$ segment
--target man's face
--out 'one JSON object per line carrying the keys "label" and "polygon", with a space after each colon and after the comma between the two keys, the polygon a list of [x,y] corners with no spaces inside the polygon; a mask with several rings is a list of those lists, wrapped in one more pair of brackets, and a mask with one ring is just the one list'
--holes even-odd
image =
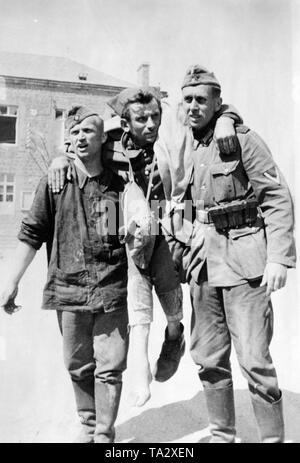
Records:
{"label": "man's face", "polygon": [[142,147],[148,144],[154,143],[157,137],[158,131],[161,121],[161,114],[159,106],[156,100],[154,99],[147,104],[135,103],[130,104],[129,108],[130,120],[128,121],[122,118],[123,124],[123,128],[126,132],[130,132],[135,142],[141,147]]}
{"label": "man's face", "polygon": [[73,127],[70,131],[70,140],[73,147],[75,153],[81,160],[88,159],[98,156],[101,151],[101,147],[104,140],[103,127],[100,119],[94,116],[91,116],[86,118],[82,121]]}
{"label": "man's face", "polygon": [[222,101],[220,97],[214,97],[213,95],[212,88],[208,85],[198,85],[196,86],[190,86],[182,88],[183,103],[183,107],[187,115],[190,126],[195,130],[199,130],[203,128],[208,124],[215,114],[220,108]]}

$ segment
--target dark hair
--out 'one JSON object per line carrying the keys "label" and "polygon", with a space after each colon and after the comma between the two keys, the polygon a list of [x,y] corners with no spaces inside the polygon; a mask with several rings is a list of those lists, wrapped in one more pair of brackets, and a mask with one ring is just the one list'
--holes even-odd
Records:
{"label": "dark hair", "polygon": [[147,104],[154,100],[157,102],[160,112],[160,114],[162,110],[161,105],[161,101],[157,98],[152,93],[147,91],[148,90],[140,90],[135,96],[128,100],[124,106],[121,117],[127,120],[128,121],[130,121],[130,115],[129,106],[134,103]]}

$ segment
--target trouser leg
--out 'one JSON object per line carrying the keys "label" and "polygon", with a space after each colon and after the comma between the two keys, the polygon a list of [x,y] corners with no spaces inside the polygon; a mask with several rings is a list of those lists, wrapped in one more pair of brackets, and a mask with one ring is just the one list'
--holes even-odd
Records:
{"label": "trouser leg", "polygon": [[265,295],[265,287],[260,287],[260,280],[251,283],[223,290],[227,321],[235,347],[242,373],[247,378],[253,408],[262,442],[282,442],[284,438],[284,428],[281,392],[278,386],[277,376],[270,353],[269,348],[273,333],[273,312],[270,298]]}
{"label": "trouser leg", "polygon": [[227,443],[234,442],[236,433],[235,428],[235,416],[232,380],[230,361],[231,345],[231,340],[229,331],[227,327],[222,295],[222,290],[208,286],[207,280],[199,285],[192,280],[190,284],[192,310],[191,331],[191,344],[190,348],[192,357],[199,369],[199,377],[203,385],[206,401],[211,433],[211,443]]}
{"label": "trouser leg", "polygon": [[168,323],[175,323],[179,324],[183,317],[183,295],[179,275],[175,268],[169,248],[165,238],[160,236],[157,239],[150,264],[149,271],[152,283],[166,317]]}
{"label": "trouser leg", "polygon": [[93,442],[93,437],[96,424],[96,414],[94,394],[94,377],[95,363],[93,357],[93,315],[82,312],[78,313],[63,311],[58,313],[58,319],[61,332],[63,336],[63,352],[65,365],[70,375],[74,392],[77,410],[82,425],[82,429],[76,440],[77,443],[88,443]]}
{"label": "trouser leg", "polygon": [[148,270],[144,271],[138,268],[133,261],[126,246],[128,265],[128,287],[127,285],[128,293],[127,299],[129,323],[130,326],[146,324],[150,324],[153,320],[153,304],[152,285]]}
{"label": "trouser leg", "polygon": [[122,387],[122,374],[126,367],[126,361],[128,346],[128,316],[126,310],[119,310],[114,312],[102,314],[96,314],[93,334],[94,340],[94,354],[96,362],[95,379],[96,428],[94,435],[94,443],[105,443],[114,442],[115,436],[115,423],[119,407]]}

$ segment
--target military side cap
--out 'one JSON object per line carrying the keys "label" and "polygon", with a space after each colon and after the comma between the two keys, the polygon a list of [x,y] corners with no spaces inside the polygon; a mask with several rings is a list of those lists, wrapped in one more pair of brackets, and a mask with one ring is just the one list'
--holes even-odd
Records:
{"label": "military side cap", "polygon": [[220,84],[213,73],[209,71],[204,67],[199,65],[193,65],[188,68],[183,81],[182,88],[189,86],[204,85],[210,85],[215,87],[221,89]]}
{"label": "military side cap", "polygon": [[123,90],[118,94],[114,97],[110,99],[107,103],[114,111],[117,115],[122,116],[124,109],[127,104],[135,102],[136,99],[139,98],[139,95],[148,94],[152,95],[156,100],[160,101],[161,97],[160,96],[160,91],[154,87],[146,86],[141,87],[137,87],[127,88]]}
{"label": "military side cap", "polygon": [[72,127],[81,122],[86,118],[94,115],[99,116],[97,112],[85,106],[73,106],[68,112],[67,117],[65,123],[65,127],[66,131],[70,131]]}

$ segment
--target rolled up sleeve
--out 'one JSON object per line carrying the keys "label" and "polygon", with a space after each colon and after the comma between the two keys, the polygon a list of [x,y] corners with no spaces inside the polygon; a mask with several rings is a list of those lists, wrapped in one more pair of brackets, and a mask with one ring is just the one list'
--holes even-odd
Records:
{"label": "rolled up sleeve", "polygon": [[54,204],[53,197],[48,187],[48,180],[46,175],[41,180],[37,188],[31,208],[28,214],[22,221],[20,230],[18,234],[18,239],[23,242],[25,242],[38,251],[44,242],[52,241],[54,226]]}

